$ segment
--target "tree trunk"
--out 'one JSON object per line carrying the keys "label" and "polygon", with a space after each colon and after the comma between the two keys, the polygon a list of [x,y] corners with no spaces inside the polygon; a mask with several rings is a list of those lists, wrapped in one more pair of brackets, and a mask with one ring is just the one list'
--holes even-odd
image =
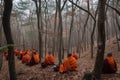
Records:
{"label": "tree trunk", "polygon": [[[81,27],[83,26],[81,25],[81,17],[79,13],[79,22],[78,22],[79,23],[78,26],[79,28],[78,28],[78,45],[77,45],[77,50],[76,51],[77,51],[77,53],[79,53],[79,57],[80,57],[80,53],[82,48],[82,43],[81,43],[81,35],[80,32],[81,32]],[[79,12],[80,13],[80,12]]]}
{"label": "tree trunk", "polygon": [[[93,29],[91,35],[91,58],[93,58],[93,54],[94,54],[93,50],[94,42],[93,38],[95,30],[96,24],[96,19],[94,22]],[[98,9],[98,5],[95,13],[95,20],[97,15]]]}
{"label": "tree trunk", "polygon": [[62,34],[63,30],[62,25],[62,21],[61,8],[61,0],[59,0],[57,1],[58,5],[57,3],[58,7],[58,11],[59,17],[58,23],[59,25],[58,28],[58,35],[59,47],[58,54],[59,64],[62,63]]}
{"label": "tree trunk", "polygon": [[[43,48],[42,39],[42,35],[40,31],[39,34],[39,52],[41,59],[43,57],[42,52]],[[42,26],[43,28],[42,23],[42,14],[41,7],[42,9],[41,4],[41,0],[39,0],[39,13],[40,21],[40,25],[38,30],[42,31],[43,30]],[[40,59],[40,61],[41,61],[41,60]]]}
{"label": "tree trunk", "polygon": [[[12,0],[4,0],[4,7],[3,18],[2,17],[3,21],[2,25],[3,23],[3,28],[7,42],[8,46],[10,44],[14,44],[11,33],[10,22],[10,18],[12,7]],[[13,46],[9,46],[8,49],[8,62],[9,70],[10,80],[16,80],[16,73],[15,66],[14,56],[13,52],[14,54],[14,50]]]}
{"label": "tree trunk", "polygon": [[115,19],[117,14],[115,15],[114,11],[113,13],[113,18],[114,23],[113,23],[116,36],[117,45],[118,47],[118,51],[120,51],[120,48],[118,39],[118,35],[117,24],[116,25],[114,24],[118,22],[114,20]]}
{"label": "tree trunk", "polygon": [[[86,29],[89,18],[89,14],[87,14],[87,17],[84,24],[82,34],[82,38],[81,42],[83,46],[84,51],[86,51],[86,40],[87,38],[86,33]],[[88,11],[89,13],[89,0],[87,0],[87,5]]]}
{"label": "tree trunk", "polygon": [[0,53],[0,71],[2,69],[3,59],[3,54]]}
{"label": "tree trunk", "polygon": [[[42,39],[41,30],[42,32],[41,27],[41,21],[42,23],[41,18],[41,0],[39,0],[39,5],[38,5],[36,0],[33,0],[35,4],[36,8],[37,20],[38,33],[38,37],[39,45],[38,47],[39,51],[40,56],[39,54],[40,60],[42,57]],[[40,61],[41,63],[41,60]]]}
{"label": "tree trunk", "polygon": [[[3,62],[3,55],[4,54],[0,53],[0,70],[1,70]],[[2,26],[0,26],[0,46],[1,48],[2,38],[2,27],[1,29]],[[1,25],[1,21],[0,24]]]}
{"label": "tree trunk", "polygon": [[47,6],[47,2],[45,1],[46,4],[45,9],[45,21],[46,25],[45,23],[46,30],[45,39],[45,57],[47,53],[47,39],[48,27],[47,16],[48,10]]}
{"label": "tree trunk", "polygon": [[[1,70],[3,62],[3,55],[4,54],[0,53],[0,70]],[[2,38],[2,27],[1,29],[2,26],[0,26],[0,46],[1,48]],[[1,21],[0,24],[1,25]]]}
{"label": "tree trunk", "polygon": [[120,26],[117,14],[116,15],[116,23],[118,27],[120,33]]}
{"label": "tree trunk", "polygon": [[[72,50],[72,44],[71,40],[73,27],[74,17],[74,7],[72,3],[72,13],[71,18],[72,16],[71,22],[69,35],[68,44],[68,52],[71,52]],[[72,1],[73,1],[74,0],[72,0]]]}
{"label": "tree trunk", "polygon": [[[0,70],[1,70],[3,62],[3,55],[4,54],[0,53]],[[2,34],[1,34],[0,35],[0,39],[1,37],[2,39]],[[0,48],[1,46],[1,39],[0,40]],[[0,32],[1,33],[1,31]]]}
{"label": "tree trunk", "polygon": [[[53,36],[53,47],[52,52],[55,56],[56,46],[56,35]],[[55,16],[54,29],[54,34],[56,33],[56,29],[57,23],[56,25],[57,21],[57,1],[56,3],[56,7]]]}
{"label": "tree trunk", "polygon": [[98,42],[98,47],[96,60],[93,72],[94,72],[94,75],[96,79],[100,80],[101,76],[101,73],[104,56],[105,46],[105,6],[106,0],[99,0],[98,5],[98,11],[99,9],[98,16],[98,40],[97,44]]}
{"label": "tree trunk", "polygon": [[[0,20],[0,46],[1,48],[2,40],[2,24],[1,26],[2,22],[1,24],[1,17]],[[4,54],[0,53],[0,70],[1,70],[3,62],[3,55]]]}

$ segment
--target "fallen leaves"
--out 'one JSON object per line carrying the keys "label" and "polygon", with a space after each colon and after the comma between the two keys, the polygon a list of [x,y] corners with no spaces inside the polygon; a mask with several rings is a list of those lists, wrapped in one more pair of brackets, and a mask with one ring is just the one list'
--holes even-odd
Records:
{"label": "fallen leaves", "polygon": [[[58,72],[54,72],[52,67],[54,66],[50,66],[44,69],[40,67],[42,66],[40,64],[30,67],[23,64],[22,64],[20,60],[16,59],[15,58],[16,62],[16,68],[17,76],[18,80],[81,80],[84,75],[85,72],[91,72],[93,70],[95,61],[95,58],[93,59],[90,58],[90,51],[86,51],[86,53],[85,51],[83,55],[81,52],[81,58],[78,59],[78,71],[72,72],[70,72],[62,74]],[[109,42],[107,42],[106,51],[105,51],[106,53],[111,50],[113,51],[111,52],[115,53],[113,55],[116,59],[117,61],[118,69],[117,73],[120,73],[120,60],[119,55],[120,57],[120,52],[118,52],[117,47],[117,45]],[[4,59],[2,70],[0,72],[0,80],[9,80],[8,64],[6,60]],[[111,74],[113,75],[102,75],[102,80],[120,80],[120,74],[113,74],[115,75]],[[94,56],[96,55],[95,53]]]}

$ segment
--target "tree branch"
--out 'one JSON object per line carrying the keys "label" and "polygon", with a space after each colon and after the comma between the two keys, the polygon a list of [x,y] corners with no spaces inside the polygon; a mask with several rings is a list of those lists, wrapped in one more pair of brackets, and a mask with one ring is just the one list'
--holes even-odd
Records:
{"label": "tree branch", "polygon": [[72,1],[70,0],[68,1],[70,2],[77,7],[85,12],[86,12],[92,17],[95,22],[96,20],[92,14],[87,10],[81,7]]}
{"label": "tree branch", "polygon": [[61,12],[63,10],[65,5],[67,1],[68,0],[65,0],[63,5],[61,9]]}
{"label": "tree branch", "polygon": [[107,6],[116,11],[116,12],[120,17],[120,11],[119,11],[115,8],[106,3]]}

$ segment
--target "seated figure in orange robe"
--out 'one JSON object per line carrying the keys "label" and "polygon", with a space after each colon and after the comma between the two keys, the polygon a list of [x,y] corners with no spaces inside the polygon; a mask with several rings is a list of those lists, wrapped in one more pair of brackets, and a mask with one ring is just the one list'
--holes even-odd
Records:
{"label": "seated figure in orange robe", "polygon": [[8,52],[4,52],[4,56],[7,61],[8,59]]}
{"label": "seated figure in orange robe", "polygon": [[76,60],[79,58],[77,53],[75,52],[73,52],[72,55]]}
{"label": "seated figure in orange robe", "polygon": [[29,64],[31,59],[30,52],[28,49],[24,55],[23,55],[22,59],[22,63]]}
{"label": "seated figure in orange robe", "polygon": [[39,55],[37,51],[36,50],[32,50],[32,56],[30,62],[29,66],[30,65],[31,66],[39,63],[40,61]]}
{"label": "seated figure in orange robe", "polygon": [[63,73],[69,71],[76,71],[77,69],[78,63],[77,65],[77,60],[73,57],[71,53],[68,53],[68,57],[65,59],[64,60],[63,64],[60,64],[59,71],[61,73]]}
{"label": "seated figure in orange robe", "polygon": [[44,62],[40,65],[44,68],[45,67],[47,67],[47,65],[54,65],[55,61],[55,59],[51,52],[49,52],[47,56],[46,55]]}
{"label": "seated figure in orange robe", "polygon": [[117,69],[117,67],[116,60],[112,57],[112,53],[110,53],[112,52],[108,53],[106,58],[104,59],[103,64],[102,72],[103,74],[107,74],[116,73]]}
{"label": "seated figure in orange robe", "polygon": [[17,58],[21,60],[25,53],[26,53],[25,50],[18,50],[17,57]]}
{"label": "seated figure in orange robe", "polygon": [[14,53],[17,57],[19,54],[20,50],[16,49],[14,49]]}

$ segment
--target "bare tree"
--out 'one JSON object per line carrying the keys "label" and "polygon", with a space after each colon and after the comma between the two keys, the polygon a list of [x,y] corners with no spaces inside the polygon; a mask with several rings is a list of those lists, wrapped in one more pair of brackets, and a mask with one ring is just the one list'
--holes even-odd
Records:
{"label": "bare tree", "polygon": [[61,0],[58,0],[57,3],[58,7],[58,11],[59,17],[58,15],[59,19],[58,26],[59,24],[58,29],[58,35],[59,47],[58,54],[59,64],[62,63],[62,34],[63,30],[62,25],[62,21],[61,8]]}
{"label": "bare tree", "polygon": [[[58,12],[57,5],[57,0],[56,3],[56,8],[55,13],[54,26],[54,33],[56,33],[57,21],[57,16]],[[53,36],[53,50],[52,51],[54,54],[55,56],[56,46],[56,38],[57,37]]]}
{"label": "bare tree", "polygon": [[[103,61],[104,57],[105,45],[105,6],[106,0],[99,0],[98,5],[98,42],[97,43],[98,47],[97,51],[97,55],[94,68],[93,73],[93,74],[95,77],[95,79],[100,80],[101,78],[101,74]],[[87,76],[89,75],[93,75],[91,74],[85,74],[84,78],[86,79],[84,80],[92,80],[92,78],[91,77],[93,76],[90,77]]]}
{"label": "bare tree", "polygon": [[63,29],[62,16],[62,10],[63,10],[65,5],[67,1],[68,0],[65,0],[63,5],[62,6],[61,8],[61,0],[56,0],[58,13],[58,20],[59,18],[58,23],[58,42],[59,46],[58,53],[59,64],[62,63],[62,52],[64,55],[63,51],[64,53],[63,48]]}
{"label": "bare tree", "polygon": [[[73,28],[74,17],[75,13],[74,14],[75,10],[74,5],[72,3],[72,7],[71,18],[72,16],[70,27],[69,37],[68,42],[68,53],[72,47],[71,46],[71,39],[72,35],[71,37]],[[74,0],[72,0],[72,1],[73,1]]]}
{"label": "bare tree", "polygon": [[95,64],[93,72],[94,72],[95,78],[99,80],[101,78],[100,73],[101,75],[102,66],[104,57],[105,45],[105,6],[106,0],[99,0],[98,5],[98,12],[99,10],[98,15],[98,43],[97,41],[98,46],[97,55]]}
{"label": "bare tree", "polygon": [[[42,27],[42,20],[41,7],[41,0],[36,1],[38,0],[33,0],[35,4],[36,8],[37,20],[38,32],[39,36],[38,34],[39,44],[39,48],[38,46],[39,50],[39,52],[41,59],[42,57],[42,33],[41,35]],[[39,4],[38,5],[38,3],[39,3]],[[41,60],[40,59],[40,61],[41,61]]]}
{"label": "bare tree", "polygon": [[[1,70],[3,62],[3,55],[0,51],[0,70]],[[2,27],[1,29],[2,26],[0,26],[0,48],[1,46],[2,34]],[[0,24],[1,25],[1,21]]]}
{"label": "bare tree", "polygon": [[[11,33],[10,22],[10,18],[12,7],[12,0],[7,1],[9,0],[4,0],[4,9],[2,21],[3,21],[2,24],[3,24],[3,28],[7,42],[8,45],[10,44],[14,44]],[[13,46],[8,46],[8,61],[9,69],[10,80],[16,80],[16,73],[15,66],[14,56],[13,52],[14,54],[14,50]]]}

